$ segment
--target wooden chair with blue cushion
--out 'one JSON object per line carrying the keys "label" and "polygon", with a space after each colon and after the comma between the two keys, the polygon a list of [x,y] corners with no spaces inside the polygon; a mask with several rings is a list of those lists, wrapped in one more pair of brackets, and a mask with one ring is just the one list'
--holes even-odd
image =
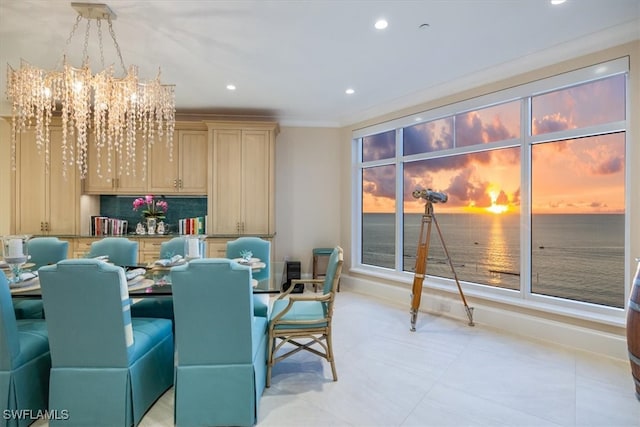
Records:
{"label": "wooden chair with blue cushion", "polygon": [[253,304],[250,268],[230,260],[220,258],[192,260],[187,264],[171,268],[171,277],[174,302],[177,360],[175,387],[175,421],[177,426],[249,426],[256,423],[259,403],[266,380],[267,318],[253,315]]}
{"label": "wooden chair with blue cushion", "polygon": [[49,373],[51,364],[47,330],[45,321],[41,319],[32,319],[16,320],[12,304],[9,285],[5,275],[0,272],[0,426],[27,426],[33,421],[26,416],[18,421],[17,417],[11,417],[12,411],[31,411],[33,415],[48,408]]}
{"label": "wooden chair with blue cushion", "polygon": [[[30,258],[29,262],[35,264],[30,270],[37,270],[42,266],[54,264],[62,260],[67,258],[69,242],[61,240],[56,237],[35,237],[27,240],[27,250]],[[20,299],[13,302],[15,314],[18,319],[35,318],[44,318],[43,306],[41,299]]]}
{"label": "wooden chair with blue cushion", "polygon": [[49,335],[52,365],[50,380],[49,408],[68,410],[69,420],[50,420],[50,425],[99,426],[128,426],[137,425],[147,410],[173,383],[174,343],[171,321],[166,319],[130,318],[130,302],[124,270],[120,267],[93,259],[70,259],[40,269],[40,279]]}
{"label": "wooden chair with blue cushion", "polygon": [[117,266],[133,266],[137,265],[138,253],[138,242],[130,240],[125,237],[105,237],[92,243],[90,249],[88,256],[88,258],[93,258],[101,256],[108,256],[108,261]]}
{"label": "wooden chair with blue cushion", "polygon": [[[254,257],[259,259],[267,265],[258,272],[252,272],[252,278],[258,281],[256,288],[266,290],[270,288],[271,254],[271,242],[257,237],[241,237],[235,240],[227,242],[226,249],[226,257],[230,259],[241,258],[244,251],[251,251]],[[254,309],[256,314],[267,318],[269,314],[269,299],[267,294],[256,294],[254,297]]]}
{"label": "wooden chair with blue cushion", "polygon": [[[325,279],[294,279],[287,291],[279,295],[273,305],[269,325],[267,387],[270,386],[272,368],[274,364],[302,350],[308,351],[324,358],[330,363],[334,382],[337,378],[332,342],[332,320],[335,296],[343,264],[343,249],[337,246],[332,252],[328,261]],[[292,295],[291,292],[298,283],[322,284],[322,294],[304,294]]]}

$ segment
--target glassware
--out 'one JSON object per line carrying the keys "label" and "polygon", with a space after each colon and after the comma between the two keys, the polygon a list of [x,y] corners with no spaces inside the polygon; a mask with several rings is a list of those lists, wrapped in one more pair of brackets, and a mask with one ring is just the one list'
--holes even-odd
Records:
{"label": "glassware", "polygon": [[148,217],[147,220],[147,234],[152,235],[156,233],[157,219],[158,218],[152,217]]}
{"label": "glassware", "polygon": [[204,254],[204,240],[205,236],[190,235],[185,237],[185,249],[184,251],[186,260],[201,258],[203,258]]}
{"label": "glassware", "polygon": [[4,260],[10,267],[13,276],[9,279],[11,283],[17,283],[20,279],[20,275],[22,271],[21,267],[25,264],[28,258],[28,251],[27,242],[31,236],[29,235],[11,235],[2,237],[2,247]]}

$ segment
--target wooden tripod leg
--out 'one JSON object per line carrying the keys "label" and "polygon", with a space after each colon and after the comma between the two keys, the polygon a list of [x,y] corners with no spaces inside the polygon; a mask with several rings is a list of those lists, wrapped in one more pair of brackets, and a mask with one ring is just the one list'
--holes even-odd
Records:
{"label": "wooden tripod leg", "polygon": [[410,317],[411,326],[410,330],[414,332],[417,319],[417,315],[420,305],[422,292],[422,288],[427,266],[433,209],[431,201],[427,201],[425,208],[425,213],[422,217],[420,233],[417,250],[416,261],[414,272],[414,278],[412,288]]}
{"label": "wooden tripod leg", "polygon": [[446,257],[458,288],[459,294],[464,305],[467,316],[469,320],[469,326],[474,326],[473,317],[473,308],[469,307],[460,284],[452,261],[447,248],[435,215],[436,214],[432,214],[432,219],[436,226],[437,231]]}

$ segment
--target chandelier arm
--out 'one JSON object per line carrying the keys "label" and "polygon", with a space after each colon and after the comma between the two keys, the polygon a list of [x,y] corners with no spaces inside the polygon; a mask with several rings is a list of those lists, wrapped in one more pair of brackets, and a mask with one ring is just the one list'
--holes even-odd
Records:
{"label": "chandelier arm", "polygon": [[102,37],[101,21],[98,17],[97,22],[98,38],[99,42],[99,46],[101,63],[102,69],[105,69],[104,53]]}
{"label": "chandelier arm", "polygon": [[91,20],[87,18],[87,25],[85,33],[85,38],[84,42],[83,51],[82,62],[83,66],[89,63],[88,54],[88,48],[90,33],[90,28]]}
{"label": "chandelier arm", "polygon": [[64,46],[63,54],[60,59],[60,60],[56,65],[55,69],[57,69],[61,67],[63,63],[67,53],[68,48],[75,33],[79,26],[80,20],[81,22],[82,16],[78,15],[70,33],[65,43],[65,48]]}
{"label": "chandelier arm", "polygon": [[108,17],[107,20],[109,27],[109,31],[115,46],[119,60],[123,70],[123,72],[126,76],[127,72],[121,52],[120,47],[117,41],[114,29],[113,28],[112,21],[111,17]]}

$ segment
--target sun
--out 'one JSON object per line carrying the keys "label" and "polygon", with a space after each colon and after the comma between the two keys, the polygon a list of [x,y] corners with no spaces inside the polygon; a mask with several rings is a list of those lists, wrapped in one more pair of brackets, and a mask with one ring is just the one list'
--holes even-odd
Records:
{"label": "sun", "polygon": [[493,190],[488,193],[491,200],[491,206],[486,208],[485,209],[489,212],[493,213],[494,214],[501,214],[507,211],[508,209],[508,205],[502,204],[497,203],[498,195],[498,191]]}
{"label": "sun", "polygon": [[489,207],[486,208],[486,210],[494,214],[501,214],[507,211],[508,210],[508,206],[504,205],[499,205],[494,203]]}

